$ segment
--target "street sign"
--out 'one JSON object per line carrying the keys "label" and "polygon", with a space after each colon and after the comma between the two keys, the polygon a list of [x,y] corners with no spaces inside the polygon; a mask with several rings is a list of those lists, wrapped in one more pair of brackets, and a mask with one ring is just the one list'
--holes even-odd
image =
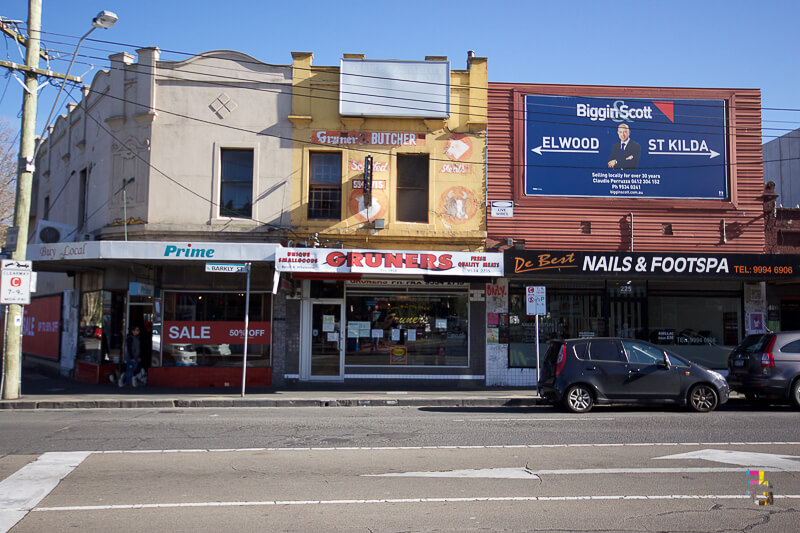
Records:
{"label": "street sign", "polygon": [[5,250],[8,252],[12,252],[16,251],[18,242],[19,229],[18,225],[7,228]]}
{"label": "street sign", "polygon": [[246,264],[236,263],[205,263],[205,272],[228,273],[243,273],[247,272]]}
{"label": "street sign", "polygon": [[15,304],[28,305],[30,302],[30,297],[32,266],[31,261],[2,260],[2,280],[0,284],[0,303],[5,304]]}
{"label": "street sign", "polygon": [[497,218],[513,218],[513,211],[514,201],[498,201],[496,200],[491,202],[491,216]]}
{"label": "street sign", "polygon": [[527,315],[547,315],[546,306],[546,288],[543,286],[528,286],[526,289]]}

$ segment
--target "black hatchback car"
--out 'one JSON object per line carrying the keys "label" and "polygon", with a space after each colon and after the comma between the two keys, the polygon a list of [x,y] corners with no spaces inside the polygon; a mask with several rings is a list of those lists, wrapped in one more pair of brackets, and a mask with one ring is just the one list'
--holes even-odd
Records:
{"label": "black hatchback car", "polygon": [[621,338],[591,338],[550,341],[540,372],[539,394],[553,403],[561,403],[572,412],[586,413],[596,404],[653,402],[686,405],[699,412],[710,412],[728,400],[729,388],[723,376],[645,341]]}

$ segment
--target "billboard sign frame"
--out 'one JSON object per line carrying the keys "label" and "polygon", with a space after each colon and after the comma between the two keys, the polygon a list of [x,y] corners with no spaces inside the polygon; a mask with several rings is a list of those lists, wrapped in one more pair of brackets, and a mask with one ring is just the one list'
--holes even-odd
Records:
{"label": "billboard sign frame", "polygon": [[525,122],[523,126],[524,144],[523,197],[582,197],[729,200],[730,194],[728,165],[727,100],[718,98],[605,97],[525,94],[523,100]]}

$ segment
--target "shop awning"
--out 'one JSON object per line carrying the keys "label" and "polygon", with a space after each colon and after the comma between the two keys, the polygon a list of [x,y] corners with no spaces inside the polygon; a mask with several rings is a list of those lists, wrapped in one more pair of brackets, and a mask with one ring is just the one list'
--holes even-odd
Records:
{"label": "shop awning", "polygon": [[102,267],[113,261],[121,261],[143,262],[151,264],[190,262],[221,262],[230,261],[255,263],[260,262],[275,262],[275,250],[281,245],[272,243],[189,242],[185,241],[85,241],[29,245],[27,249],[27,259],[34,262],[34,269],[45,271],[63,271],[68,268],[73,269]]}

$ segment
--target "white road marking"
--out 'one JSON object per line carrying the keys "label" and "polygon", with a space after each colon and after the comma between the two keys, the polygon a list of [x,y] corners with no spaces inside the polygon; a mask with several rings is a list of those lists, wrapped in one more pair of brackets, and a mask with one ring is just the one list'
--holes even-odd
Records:
{"label": "white road marking", "polygon": [[60,481],[75,469],[91,452],[53,452],[45,453],[35,460],[0,482],[0,532],[5,533],[13,527],[58,485]]}
{"label": "white road marking", "polygon": [[[427,498],[326,500],[283,500],[261,501],[198,502],[88,506],[42,507],[33,509],[33,512],[58,512],[155,509],[178,508],[268,506],[382,504],[415,503],[459,503],[482,502],[551,502],[627,500],[740,500],[751,499],[751,496],[744,494],[712,494],[704,495],[679,494],[675,495],[624,495],[550,496],[488,497],[449,497]],[[782,495],[775,494],[774,499],[800,499],[800,494]]]}
{"label": "white road marking", "polygon": [[700,459],[713,462],[738,465],[753,468],[760,468],[770,471],[787,471],[796,472],[800,471],[800,462],[791,459],[800,460],[798,456],[727,450],[704,449],[691,452],[660,457],[654,459]]}
{"label": "white road marking", "polygon": [[[401,472],[378,474],[362,474],[362,477],[431,477],[446,478],[487,477],[512,479],[529,478],[537,478],[546,475],[604,475],[627,474],[701,473],[718,473],[743,472],[743,468],[725,467],[696,467],[674,468],[670,467],[662,468],[610,468],[576,469],[540,470],[530,467],[525,468],[507,468],[464,470],[417,472]],[[784,471],[779,469],[763,468],[764,471]],[[528,472],[523,476],[521,472]]]}
{"label": "white road marking", "polygon": [[129,454],[169,453],[248,452],[281,451],[294,452],[328,452],[345,450],[350,451],[365,451],[386,450],[393,451],[416,450],[441,450],[464,449],[478,450],[483,449],[517,449],[586,448],[629,447],[667,447],[690,446],[773,446],[777,445],[800,446],[800,442],[775,441],[767,442],[712,442],[708,443],[690,442],[655,443],[611,443],[589,444],[530,444],[508,445],[484,445],[464,446],[454,445],[432,446],[420,446],[348,447],[273,447],[230,449],[178,449],[146,450],[113,450],[85,452],[100,454]]}
{"label": "white road marking", "polygon": [[482,478],[505,479],[528,479],[537,480],[540,478],[532,471],[525,468],[489,468],[487,469],[467,469],[447,471],[419,472],[394,473],[378,474],[362,474],[361,477],[427,477],[450,478]]}
{"label": "white road marking", "polygon": [[572,417],[557,418],[551,417],[546,418],[482,418],[460,419],[454,420],[454,422],[508,422],[506,421],[535,422],[562,421],[613,421],[617,419],[611,417],[599,417],[595,418],[589,417],[584,418]]}

